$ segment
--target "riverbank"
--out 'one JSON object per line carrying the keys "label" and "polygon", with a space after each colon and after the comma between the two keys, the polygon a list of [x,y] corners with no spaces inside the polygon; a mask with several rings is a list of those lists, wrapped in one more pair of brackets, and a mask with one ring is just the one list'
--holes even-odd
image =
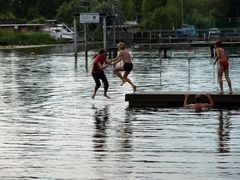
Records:
{"label": "riverbank", "polygon": [[63,44],[46,44],[44,45],[12,45],[0,46],[0,50],[11,49],[25,49],[32,48],[45,47],[49,47],[60,46]]}
{"label": "riverbank", "polygon": [[51,35],[45,32],[14,32],[10,31],[10,32],[2,30],[0,30],[0,45],[4,46],[13,45],[37,45],[42,44],[40,45],[47,44],[53,44],[62,43],[62,41],[60,40],[58,40],[50,36]]}

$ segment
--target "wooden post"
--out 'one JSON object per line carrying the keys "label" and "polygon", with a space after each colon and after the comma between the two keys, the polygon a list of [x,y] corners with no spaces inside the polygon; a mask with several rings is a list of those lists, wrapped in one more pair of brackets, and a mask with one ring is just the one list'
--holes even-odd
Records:
{"label": "wooden post", "polygon": [[164,48],[164,58],[167,58],[167,48]]}
{"label": "wooden post", "polygon": [[214,53],[215,55],[214,50],[214,49],[213,45],[210,45],[210,48],[211,58],[214,58]]}
{"label": "wooden post", "polygon": [[88,24],[84,23],[84,41],[85,55],[85,67],[87,70],[88,66],[88,59],[87,44],[87,25]]}
{"label": "wooden post", "polygon": [[73,21],[74,27],[74,48],[75,62],[75,67],[77,67],[77,24],[76,26],[77,23],[76,16],[74,16],[74,23]]}
{"label": "wooden post", "polygon": [[106,27],[106,16],[104,16],[103,19],[103,46],[106,51],[107,46],[106,39],[106,30],[107,32]]}

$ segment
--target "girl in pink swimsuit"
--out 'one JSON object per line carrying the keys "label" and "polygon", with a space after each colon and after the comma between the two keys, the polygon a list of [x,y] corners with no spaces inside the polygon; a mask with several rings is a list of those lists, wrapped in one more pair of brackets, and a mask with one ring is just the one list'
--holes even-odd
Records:
{"label": "girl in pink swimsuit", "polygon": [[218,94],[223,94],[223,82],[222,77],[224,72],[224,75],[227,82],[229,89],[229,90],[228,94],[232,94],[232,90],[231,81],[229,77],[229,66],[227,53],[225,51],[222,47],[222,43],[221,41],[217,41],[215,44],[216,52],[216,58],[214,63],[215,65],[218,61],[218,79],[219,87]]}

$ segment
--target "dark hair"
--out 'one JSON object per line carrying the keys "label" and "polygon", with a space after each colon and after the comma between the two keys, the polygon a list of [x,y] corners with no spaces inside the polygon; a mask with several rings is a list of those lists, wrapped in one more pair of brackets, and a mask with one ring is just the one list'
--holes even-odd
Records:
{"label": "dark hair", "polygon": [[199,94],[195,96],[195,102],[197,103],[201,103],[202,99],[202,95]]}
{"label": "dark hair", "polygon": [[218,47],[222,47],[222,45],[223,45],[221,41],[217,41],[216,43],[215,41],[215,46]]}
{"label": "dark hair", "polygon": [[99,49],[98,54],[102,54],[106,53],[106,52],[104,48],[100,48],[102,49]]}
{"label": "dark hair", "polygon": [[105,50],[104,48],[100,48],[97,54],[94,55],[92,59],[96,58],[98,54],[99,56],[101,53],[101,55],[107,52]]}

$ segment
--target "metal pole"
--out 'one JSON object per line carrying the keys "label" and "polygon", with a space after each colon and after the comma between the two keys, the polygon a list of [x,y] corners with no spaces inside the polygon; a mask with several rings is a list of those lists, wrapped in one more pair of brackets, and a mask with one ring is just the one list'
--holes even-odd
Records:
{"label": "metal pole", "polygon": [[113,25],[113,44],[117,43],[116,42],[116,25],[115,27],[116,23],[115,24],[116,18],[115,20],[116,16],[112,17],[114,18]]}
{"label": "metal pole", "polygon": [[75,56],[77,56],[77,26],[76,23],[77,25],[76,17],[75,15],[74,18],[74,48]]}
{"label": "metal pole", "polygon": [[103,46],[106,51],[107,46],[106,41],[106,16],[104,16],[103,19]]}
{"label": "metal pole", "polygon": [[85,64],[86,70],[88,67],[88,59],[87,44],[87,26],[85,22],[84,24],[84,40],[85,54]]}
{"label": "metal pole", "polygon": [[182,22],[182,26],[184,24],[184,20],[183,11],[183,0],[181,0],[181,14]]}

